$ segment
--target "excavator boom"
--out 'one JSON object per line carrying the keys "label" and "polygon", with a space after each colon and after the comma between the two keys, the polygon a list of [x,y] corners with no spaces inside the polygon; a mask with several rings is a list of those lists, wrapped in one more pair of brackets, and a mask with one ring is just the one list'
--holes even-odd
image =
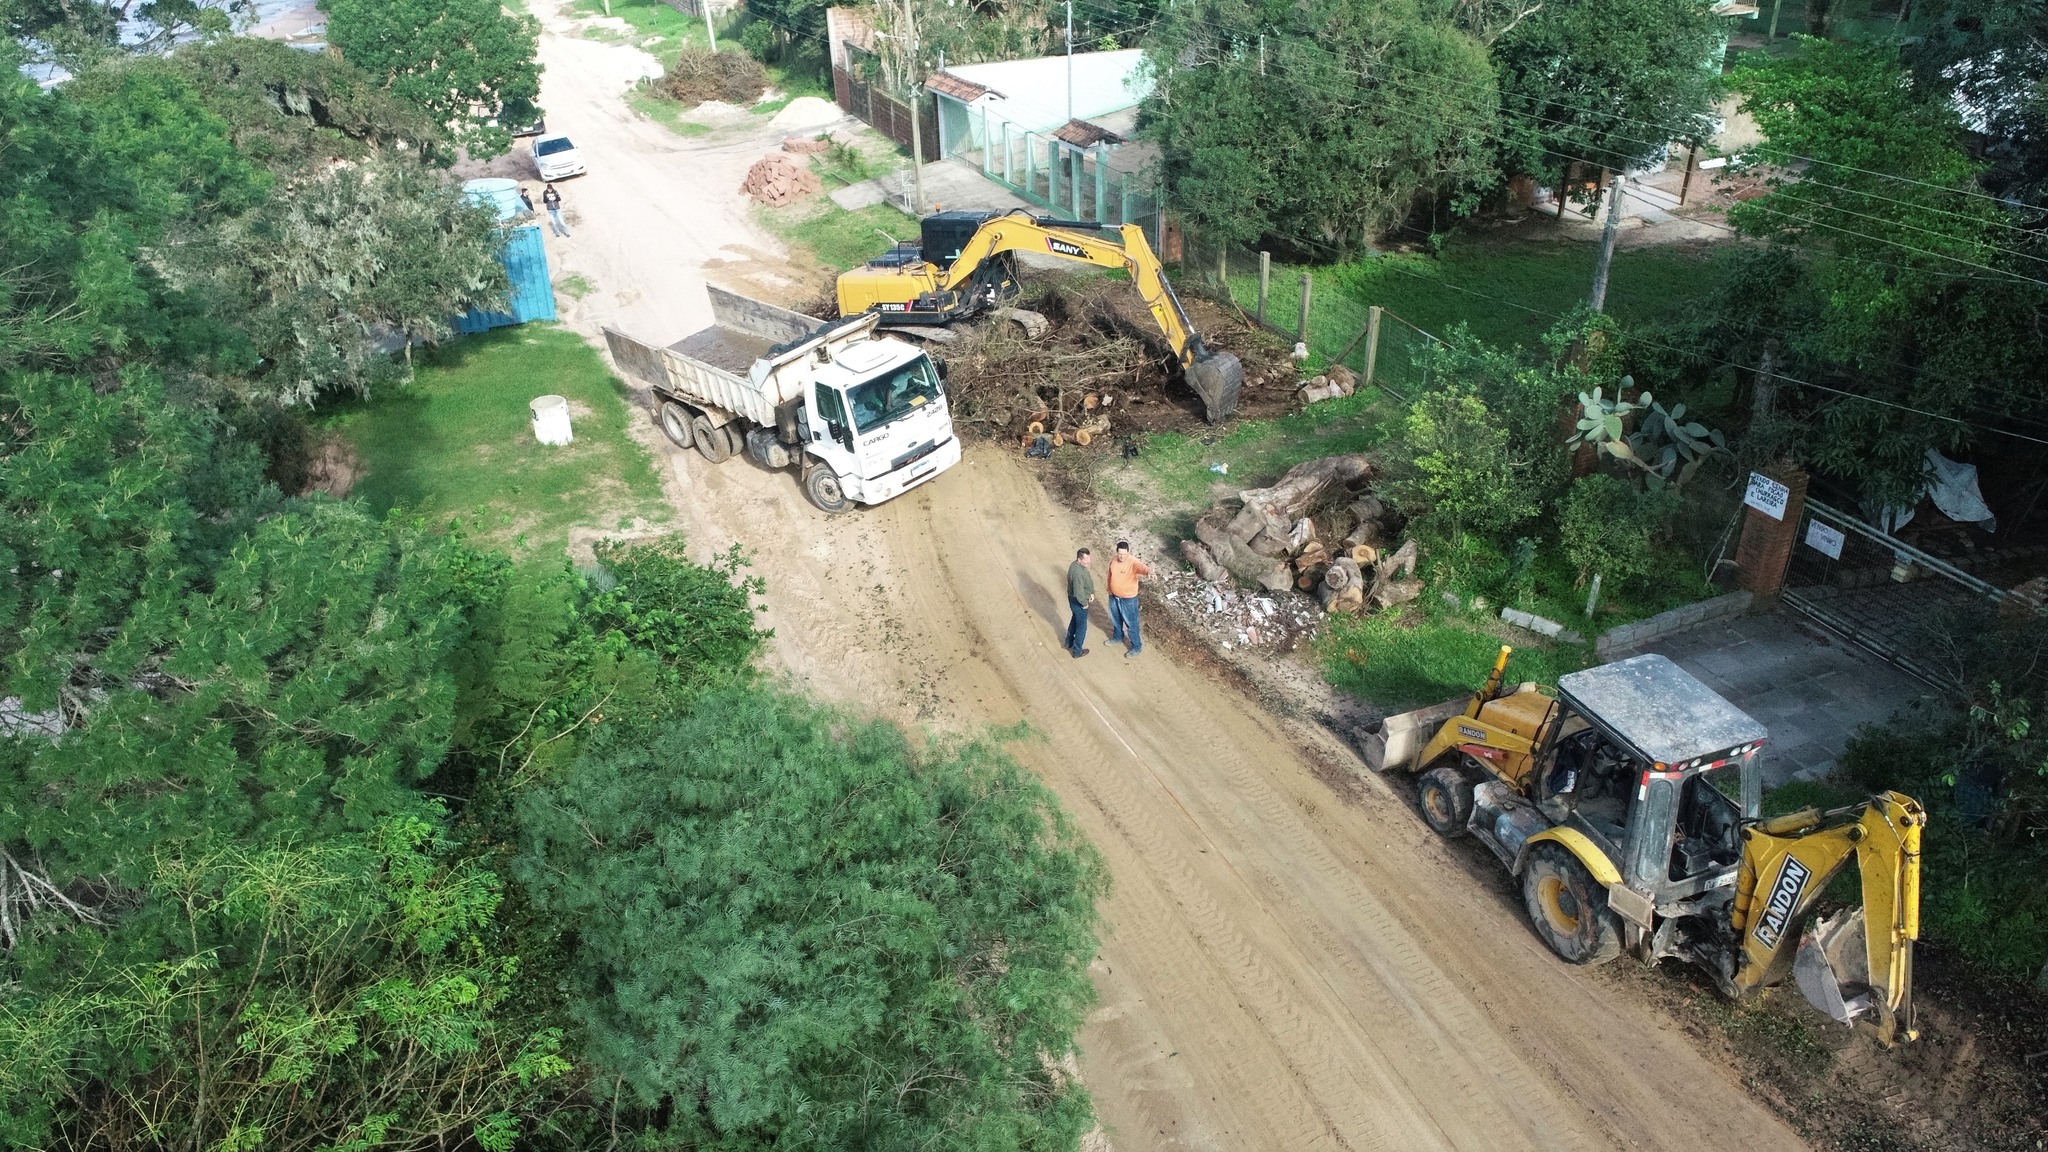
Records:
{"label": "excavator boom", "polygon": [[989,273],[1000,259],[1011,253],[1030,252],[1127,272],[1183,370],[1187,382],[1202,399],[1210,422],[1233,413],[1242,384],[1243,368],[1235,356],[1205,348],[1138,224],[1116,226],[1034,217],[1020,210],[984,220],[942,269],[923,251],[916,260],[890,259],[844,273],[837,282],[841,315],[879,309],[886,322],[947,322],[979,313],[998,293]]}

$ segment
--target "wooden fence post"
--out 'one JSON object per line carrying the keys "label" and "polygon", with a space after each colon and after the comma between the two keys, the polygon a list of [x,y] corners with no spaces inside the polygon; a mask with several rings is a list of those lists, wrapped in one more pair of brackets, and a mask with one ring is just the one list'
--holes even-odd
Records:
{"label": "wooden fence post", "polygon": [[1377,356],[1379,345],[1383,307],[1378,305],[1371,305],[1369,309],[1366,345],[1366,358],[1364,380],[1366,387],[1371,387],[1375,384]]}
{"label": "wooden fence post", "polygon": [[1312,282],[1310,273],[1302,272],[1299,279],[1298,341],[1305,346],[1309,340]]}
{"label": "wooden fence post", "polygon": [[1256,318],[1258,324],[1262,327],[1266,324],[1270,274],[1270,252],[1262,250],[1259,254],[1259,273]]}

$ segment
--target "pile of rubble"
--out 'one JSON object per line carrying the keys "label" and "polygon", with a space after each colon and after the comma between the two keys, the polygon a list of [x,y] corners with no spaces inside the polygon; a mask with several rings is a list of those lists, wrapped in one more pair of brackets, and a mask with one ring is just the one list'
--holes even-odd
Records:
{"label": "pile of rubble", "polygon": [[740,191],[767,206],[782,206],[802,197],[822,192],[822,184],[817,174],[781,153],[774,153],[758,161],[749,169]]}
{"label": "pile of rubble", "polygon": [[1163,598],[1181,609],[1185,623],[1208,636],[1222,651],[1240,648],[1269,647],[1288,652],[1315,637],[1323,615],[1304,597],[1266,594],[1260,591],[1242,591],[1206,582],[1193,572],[1175,571],[1162,575]]}
{"label": "pile of rubble", "polygon": [[1196,540],[1182,541],[1182,554],[1201,581],[1212,585],[1258,587],[1272,593],[1313,592],[1324,612],[1353,613],[1412,601],[1423,589],[1415,574],[1417,551],[1412,539],[1395,545],[1405,521],[1369,490],[1377,465],[1371,457],[1359,454],[1324,458],[1295,466],[1272,487],[1241,492],[1237,508],[1221,502],[1196,521]]}
{"label": "pile of rubble", "polygon": [[832,149],[833,141],[828,137],[789,137],[783,141],[781,147],[784,152],[795,154],[822,154]]}

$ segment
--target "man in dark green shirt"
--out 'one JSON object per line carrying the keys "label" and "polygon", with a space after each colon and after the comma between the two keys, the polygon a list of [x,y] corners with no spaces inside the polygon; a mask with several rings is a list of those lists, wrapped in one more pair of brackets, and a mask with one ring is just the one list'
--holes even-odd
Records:
{"label": "man in dark green shirt", "polygon": [[1088,622],[1087,611],[1095,595],[1093,579],[1090,570],[1091,556],[1089,548],[1081,548],[1077,552],[1075,561],[1070,565],[1067,575],[1067,588],[1072,617],[1066,636],[1066,646],[1072,657],[1079,658],[1088,654],[1090,650],[1084,647]]}

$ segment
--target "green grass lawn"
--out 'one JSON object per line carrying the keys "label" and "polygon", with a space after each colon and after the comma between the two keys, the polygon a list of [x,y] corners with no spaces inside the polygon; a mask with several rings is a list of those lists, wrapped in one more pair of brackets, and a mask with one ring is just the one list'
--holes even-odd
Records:
{"label": "green grass lawn", "polygon": [[[708,41],[702,17],[688,15],[658,0],[609,0],[610,15],[624,20],[635,32],[633,43],[658,57],[665,68],[673,62],[686,45],[704,46]],[[576,0],[575,9],[580,15],[605,16],[605,0]]]}
{"label": "green grass lawn", "polygon": [[[334,409],[323,417],[321,426],[353,444],[363,471],[352,493],[379,513],[400,507],[437,523],[458,522],[471,540],[528,559],[562,556],[574,530],[597,534],[666,521],[669,515],[652,459],[628,434],[627,421],[640,417],[596,351],[571,332],[540,325],[526,325],[458,339],[430,353],[419,354],[414,382]],[[542,446],[531,433],[528,401],[549,392],[570,400],[575,442],[563,447]]]}
{"label": "green grass lawn", "polygon": [[1501,631],[1490,631],[1428,611],[1419,614],[1398,608],[1356,617],[1334,616],[1316,651],[1327,679],[1335,686],[1389,712],[1403,711],[1473,692],[1483,684],[1503,642],[1515,646],[1506,682],[1535,681],[1550,688],[1559,676],[1586,666],[1594,660],[1591,644],[1562,645],[1536,638],[1503,640]]}
{"label": "green grass lawn", "polygon": [[[1207,507],[1211,485],[1220,480],[1248,488],[1270,481],[1297,463],[1324,456],[1368,450],[1384,442],[1395,407],[1377,393],[1360,393],[1314,405],[1301,412],[1269,420],[1239,420],[1213,436],[1161,433],[1148,436],[1133,467],[1140,471],[1157,497],[1176,508]],[[1128,494],[1134,485],[1118,483],[1115,467],[1101,471],[1097,479]],[[1218,462],[1228,466],[1228,474],[1220,476],[1211,469]]]}
{"label": "green grass lawn", "polygon": [[[1398,254],[1358,261],[1327,270],[1331,287],[1364,304],[1379,304],[1424,330],[1439,334],[1461,322],[1490,343],[1533,345],[1556,317],[1587,296],[1598,251],[1591,243],[1513,239],[1461,233],[1454,235],[1438,256]],[[1610,276],[1607,310],[1625,325],[1665,319],[1703,289],[1708,268],[1704,256],[1664,246],[1617,252]]]}
{"label": "green grass lawn", "polygon": [[781,207],[756,207],[756,220],[792,246],[808,251],[821,266],[839,272],[865,263],[890,248],[890,238],[907,239],[917,235],[917,222],[911,217],[886,204],[848,212],[826,197],[822,195]]}

